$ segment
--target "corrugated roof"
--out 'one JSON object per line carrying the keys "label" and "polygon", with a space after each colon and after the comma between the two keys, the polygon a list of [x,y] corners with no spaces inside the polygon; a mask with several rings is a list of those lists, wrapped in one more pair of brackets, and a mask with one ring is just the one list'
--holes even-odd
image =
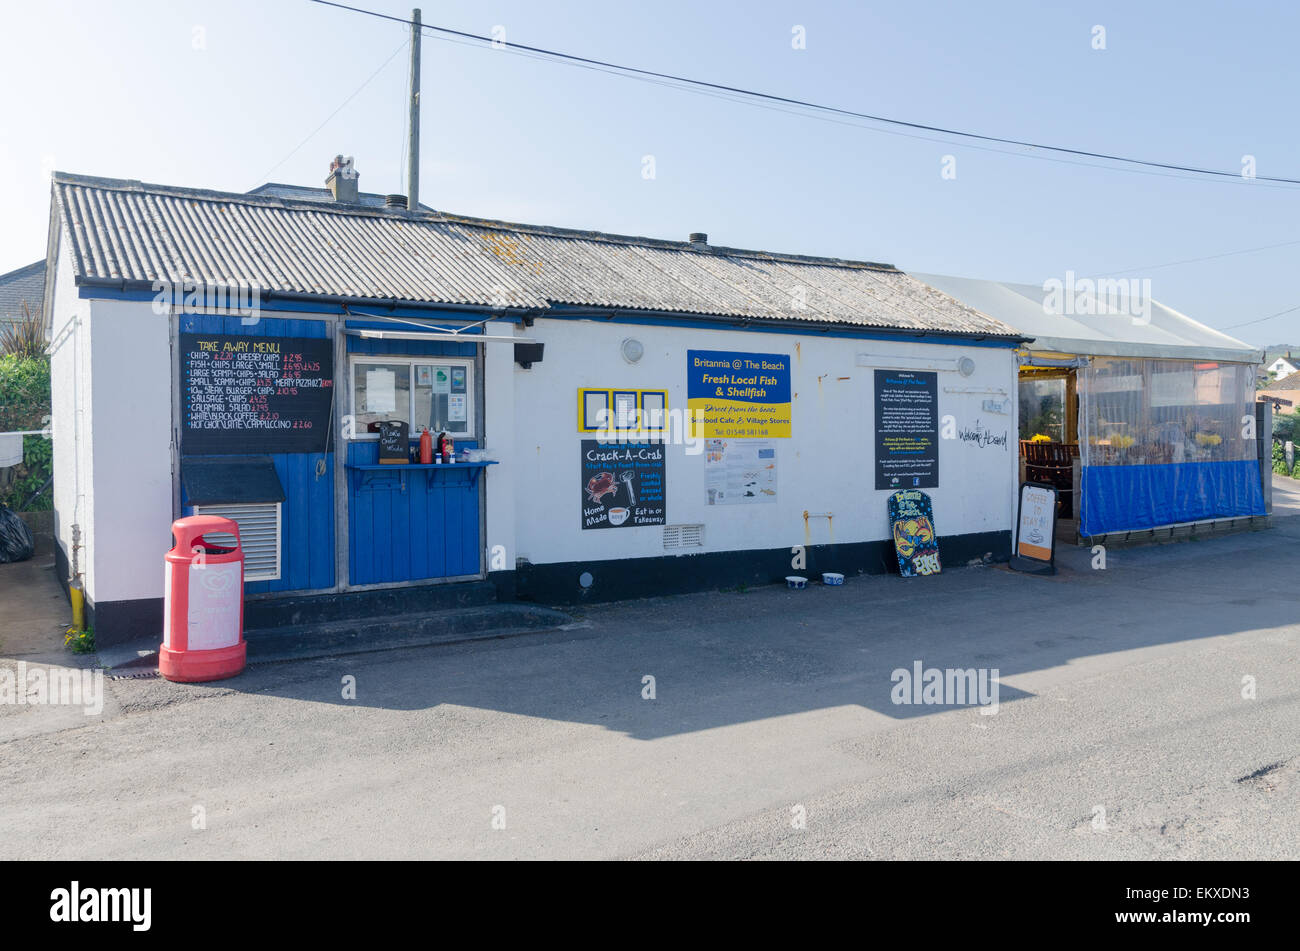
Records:
{"label": "corrugated roof", "polygon": [[562,305],[829,324],[931,333],[1017,338],[1013,328],[929,287],[889,265],[714,247],[701,248],[688,243],[500,222],[426,211],[410,212],[296,199],[279,194],[253,195],[181,188],[55,173],[54,194],[79,284],[149,285],[155,280],[258,287],[262,292],[429,304],[504,306],[542,310]]}
{"label": "corrugated roof", "polygon": [[[1262,352],[1156,301],[1148,300],[1149,309],[1138,318],[1105,313],[1085,314],[1056,312],[1044,287],[930,274],[916,274],[920,280],[1012,326],[1033,339],[1031,349],[1042,352],[1062,352],[1082,355],[1179,359],[1258,363]],[[1094,311],[1105,310],[1092,294]]]}
{"label": "corrugated roof", "polygon": [[1300,391],[1300,372],[1297,372],[1270,383],[1263,389],[1266,391]]}
{"label": "corrugated roof", "polygon": [[[314,187],[272,182],[267,182],[247,192],[248,195],[261,195],[330,204],[336,202],[331,191],[325,187]],[[388,196],[376,193],[361,192],[358,196],[359,204],[374,208],[385,208]],[[422,209],[432,211],[426,204],[420,203]]]}
{"label": "corrugated roof", "polygon": [[39,318],[42,313],[44,290],[46,262],[42,260],[7,273],[0,275],[0,321],[10,321],[19,319],[23,316],[21,304],[25,301],[33,315]]}

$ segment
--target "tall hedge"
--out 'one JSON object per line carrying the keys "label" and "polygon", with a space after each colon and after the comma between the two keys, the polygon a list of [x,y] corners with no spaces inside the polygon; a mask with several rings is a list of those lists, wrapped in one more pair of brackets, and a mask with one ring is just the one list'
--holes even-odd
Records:
{"label": "tall hedge", "polygon": [[[0,356],[0,432],[43,429],[47,427],[51,410],[50,367],[48,357]],[[45,484],[52,471],[52,441],[40,435],[24,437],[24,460],[16,469],[16,478],[0,489],[0,501],[12,508],[28,508],[32,510],[46,510],[52,507],[52,494],[48,488],[34,501],[28,504],[28,499]]]}

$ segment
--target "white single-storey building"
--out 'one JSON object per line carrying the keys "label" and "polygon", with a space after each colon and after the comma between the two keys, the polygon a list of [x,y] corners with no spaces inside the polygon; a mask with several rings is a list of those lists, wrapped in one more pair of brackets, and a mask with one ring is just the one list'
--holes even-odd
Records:
{"label": "white single-storey building", "polygon": [[[161,632],[164,555],[173,519],[194,512],[226,514],[240,523],[246,553],[247,622],[329,617],[333,611],[399,612],[487,597],[553,604],[774,581],[801,567],[803,574],[897,571],[885,506],[893,489],[918,488],[930,494],[944,564],[1008,559],[1017,481],[1017,349],[1026,335],[887,265],[716,247],[703,234],[678,242],[489,221],[384,203],[332,174],[329,192],[234,194],[57,173],[53,183],[45,310],[53,370],[56,537],[61,575],[84,589],[99,644]],[[454,439],[455,463],[418,462],[420,431]]]}

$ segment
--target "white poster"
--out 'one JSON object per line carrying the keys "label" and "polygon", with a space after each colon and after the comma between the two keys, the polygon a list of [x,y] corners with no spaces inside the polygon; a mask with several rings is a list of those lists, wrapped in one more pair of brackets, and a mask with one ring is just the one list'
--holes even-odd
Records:
{"label": "white poster", "polygon": [[433,367],[433,385],[435,393],[445,394],[450,392],[450,371],[448,367],[443,366]]}
{"label": "white poster", "polygon": [[378,368],[366,371],[366,411],[370,413],[388,413],[395,412],[396,407],[395,388],[395,372],[388,369]]}
{"label": "white poster", "polygon": [[448,422],[462,422],[466,421],[467,404],[465,395],[451,394],[448,398]]}
{"label": "white poster", "polygon": [[777,460],[775,443],[768,440],[728,439],[710,439],[705,441],[705,479],[708,505],[769,503],[777,500]]}

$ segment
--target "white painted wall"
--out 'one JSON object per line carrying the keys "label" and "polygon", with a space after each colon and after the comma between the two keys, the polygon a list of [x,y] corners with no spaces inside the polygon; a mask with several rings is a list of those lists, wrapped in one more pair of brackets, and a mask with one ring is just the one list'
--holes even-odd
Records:
{"label": "white painted wall", "polygon": [[[487,570],[514,570],[516,554],[516,500],[515,477],[517,458],[515,415],[515,374],[528,374],[514,364],[513,343],[503,340],[483,342],[484,404],[480,411],[484,413],[484,439],[482,445],[499,464],[488,468],[483,476],[485,488],[485,536],[482,540],[486,553]],[[515,324],[508,321],[488,321],[483,331],[487,336],[510,337]],[[501,568],[493,567],[494,551],[498,545],[504,558]]]}
{"label": "white painted wall", "polygon": [[78,503],[82,495],[80,488],[90,469],[89,446],[79,442],[79,408],[84,409],[89,386],[88,353],[88,329],[78,324],[78,317],[89,317],[90,303],[77,297],[67,240],[60,240],[50,310],[51,420],[53,428],[53,481],[54,528],[55,538],[71,565],[73,552],[72,526],[83,516]]}
{"label": "white painted wall", "polygon": [[[582,387],[667,388],[670,409],[686,409],[687,349],[701,349],[790,354],[792,367],[793,437],[778,440],[778,501],[774,504],[708,506],[703,455],[688,455],[683,445],[670,446],[666,466],[668,524],[705,523],[705,552],[887,539],[886,492],[874,490],[874,367],[857,366],[857,354],[949,360],[970,356],[976,367],[970,378],[951,372],[938,372],[939,416],[952,415],[958,429],[981,425],[1006,438],[1005,447],[983,448],[956,439],[939,441],[939,487],[930,489],[939,535],[1011,530],[1017,468],[1016,363],[1011,349],[784,334],[616,324],[603,321],[539,319],[528,335],[546,344],[544,362],[516,375],[515,424],[518,437],[514,475],[519,515],[516,529],[519,554],[537,564],[664,555],[661,527],[581,530],[580,441],[577,419],[577,390]],[[634,366],[620,356],[620,342],[630,335],[645,344],[645,356]],[[981,404],[995,395],[958,391],[993,390],[1011,405],[1006,416],[984,412]],[[802,512],[833,513],[833,520],[811,519],[807,536]]]}
{"label": "white painted wall", "polygon": [[167,316],[154,314],[150,302],[89,301],[87,370],[79,383],[86,390],[86,410],[82,422],[82,451],[89,464],[82,469],[85,476],[86,592],[94,602],[162,597],[163,555],[170,545],[172,506],[170,439],[171,403],[170,344]]}

